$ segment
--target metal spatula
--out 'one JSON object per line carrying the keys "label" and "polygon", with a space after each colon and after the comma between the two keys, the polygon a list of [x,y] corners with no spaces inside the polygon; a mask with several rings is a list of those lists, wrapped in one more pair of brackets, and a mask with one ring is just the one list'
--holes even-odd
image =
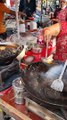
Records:
{"label": "metal spatula", "polygon": [[42,62],[46,62],[47,61],[48,53],[48,40],[46,43],[46,53],[44,58],[41,58]]}
{"label": "metal spatula", "polygon": [[48,47],[48,42],[47,40],[46,47],[46,54],[44,58],[41,58],[42,62],[44,63],[48,63],[48,64],[52,63],[53,59],[52,57],[53,57],[52,53],[49,57],[48,54],[48,49],[49,45]]}
{"label": "metal spatula", "polygon": [[51,88],[57,91],[62,92],[64,87],[64,84],[62,80],[62,77],[66,68],[67,64],[67,59],[66,61],[63,68],[61,73],[58,79],[54,80],[52,84],[51,83]]}

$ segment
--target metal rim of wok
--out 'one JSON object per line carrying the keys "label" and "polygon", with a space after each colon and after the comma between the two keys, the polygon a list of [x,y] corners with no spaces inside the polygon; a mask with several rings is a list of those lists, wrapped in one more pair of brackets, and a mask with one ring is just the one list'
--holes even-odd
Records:
{"label": "metal rim of wok", "polygon": [[[67,108],[67,101],[66,103],[67,99],[67,94],[65,97],[62,93],[61,95],[62,96],[58,99],[47,98],[46,95],[43,99],[43,95],[42,95],[38,93],[35,93],[37,92],[33,89],[32,88],[28,83],[29,80],[25,74],[27,73],[21,73],[25,75],[22,75],[23,80],[25,84],[25,87],[30,95],[32,96],[30,97],[33,97],[42,103],[49,105],[56,106],[54,107],[58,107],[61,108],[59,107]],[[34,63],[30,64],[26,69],[26,72],[28,72],[28,70],[30,67],[31,65],[32,67],[36,64],[38,63]]]}

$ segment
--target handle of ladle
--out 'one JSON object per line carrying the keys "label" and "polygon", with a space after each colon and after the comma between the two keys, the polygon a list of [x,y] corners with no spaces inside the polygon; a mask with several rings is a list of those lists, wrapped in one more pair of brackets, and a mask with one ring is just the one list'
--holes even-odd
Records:
{"label": "handle of ladle", "polygon": [[48,56],[48,40],[46,43],[46,59]]}
{"label": "handle of ladle", "polygon": [[66,68],[67,64],[67,60],[66,59],[64,66],[63,65],[62,71],[60,75],[59,79],[62,79],[62,77]]}

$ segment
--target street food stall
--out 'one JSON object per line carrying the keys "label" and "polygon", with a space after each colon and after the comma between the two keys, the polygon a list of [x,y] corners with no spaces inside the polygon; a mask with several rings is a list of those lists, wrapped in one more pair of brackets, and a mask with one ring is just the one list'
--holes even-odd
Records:
{"label": "street food stall", "polygon": [[[46,15],[42,17],[42,5],[46,4],[47,8],[49,6],[53,3],[45,1],[41,4],[41,8],[40,25],[39,23],[39,19],[36,14],[35,16],[29,18],[28,20],[19,18],[18,13],[18,4],[19,0],[15,1],[16,9],[16,21],[13,17],[10,22],[6,21],[7,28],[9,28],[13,29],[12,34],[8,36],[6,40],[5,41],[1,39],[0,40],[0,105],[2,116],[3,114],[2,119],[5,120],[5,117],[3,113],[4,112],[15,119],[16,120],[62,120],[66,120],[67,118],[67,81],[66,83],[67,75],[67,70],[65,70],[62,79],[64,84],[64,88],[62,92],[57,91],[51,88],[51,84],[54,80],[59,78],[61,72],[64,65],[64,63],[61,63],[53,61],[53,54],[55,53],[56,47],[56,37],[52,38],[49,44],[45,44],[44,39],[43,27],[49,26],[53,23],[50,21],[50,13],[49,16],[48,14],[49,10],[46,10]],[[48,22],[49,23],[47,23],[43,20],[48,19],[49,18]],[[50,71],[53,70],[53,77],[51,72],[49,75],[49,71]],[[55,69],[59,69],[61,66],[61,68],[57,73]],[[47,14],[48,16],[48,18],[47,19]],[[52,11],[51,14],[53,14]],[[40,10],[38,7],[37,8]]]}

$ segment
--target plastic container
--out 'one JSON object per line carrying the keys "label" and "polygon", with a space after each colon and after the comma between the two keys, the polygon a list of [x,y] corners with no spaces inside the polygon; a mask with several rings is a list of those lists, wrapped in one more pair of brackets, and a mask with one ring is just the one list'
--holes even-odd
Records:
{"label": "plastic container", "polygon": [[19,77],[15,79],[12,83],[12,85],[14,93],[14,99],[16,104],[24,104],[24,85],[21,77]]}

